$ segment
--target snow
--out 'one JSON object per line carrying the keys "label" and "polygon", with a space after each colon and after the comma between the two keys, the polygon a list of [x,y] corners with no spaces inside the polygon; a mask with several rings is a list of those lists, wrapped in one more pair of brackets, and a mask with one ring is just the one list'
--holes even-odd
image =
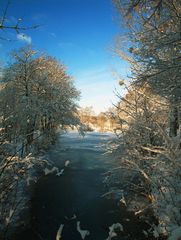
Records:
{"label": "snow", "polygon": [[61,224],[57,232],[56,236],[56,240],[60,240],[61,238],[62,233],[64,226],[64,224]]}
{"label": "snow", "polygon": [[60,177],[59,176],[63,175],[64,171],[64,169],[61,169],[60,171],[56,173],[56,176]]}
{"label": "snow", "polygon": [[11,221],[11,219],[13,215],[15,210],[11,209],[10,209],[8,217],[6,217],[6,224],[8,225]]}
{"label": "snow", "polygon": [[57,172],[58,174],[59,170],[57,167],[52,167],[52,169],[45,168],[44,171],[45,175],[51,174],[55,172]]}
{"label": "snow", "polygon": [[123,231],[123,226],[119,223],[116,223],[112,224],[109,228],[109,235],[107,239],[105,240],[111,240],[112,238],[117,236],[117,232],[116,234],[115,230]]}
{"label": "snow", "polygon": [[84,240],[86,237],[87,236],[91,235],[89,234],[91,233],[87,230],[82,230],[80,227],[80,221],[77,221],[77,230],[80,234],[82,239]]}
{"label": "snow", "polygon": [[67,167],[70,163],[70,161],[68,159],[65,163],[65,167]]}

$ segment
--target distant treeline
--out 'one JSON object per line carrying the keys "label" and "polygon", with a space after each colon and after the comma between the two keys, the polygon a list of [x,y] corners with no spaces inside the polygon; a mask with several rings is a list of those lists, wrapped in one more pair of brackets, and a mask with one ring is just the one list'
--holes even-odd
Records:
{"label": "distant treeline", "polygon": [[94,130],[102,132],[110,131],[114,131],[114,128],[115,130],[117,126],[115,118],[112,112],[111,111],[103,112],[102,112],[97,115],[96,116],[92,110],[91,112],[91,108],[87,108],[89,107],[80,109],[79,114],[80,119],[83,125],[84,125],[84,129],[88,131],[94,131]]}

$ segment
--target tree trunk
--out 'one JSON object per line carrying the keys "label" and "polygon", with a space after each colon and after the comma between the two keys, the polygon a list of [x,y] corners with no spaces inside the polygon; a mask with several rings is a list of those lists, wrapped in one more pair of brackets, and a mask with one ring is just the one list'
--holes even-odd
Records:
{"label": "tree trunk", "polygon": [[169,133],[170,137],[175,137],[177,136],[177,132],[179,128],[179,123],[178,110],[177,106],[172,106],[171,112],[170,115],[170,129]]}

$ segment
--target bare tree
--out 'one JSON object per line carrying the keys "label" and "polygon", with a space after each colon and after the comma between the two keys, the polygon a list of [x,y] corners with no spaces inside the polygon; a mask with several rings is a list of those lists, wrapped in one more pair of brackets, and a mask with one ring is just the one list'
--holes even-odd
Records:
{"label": "bare tree", "polygon": [[[22,23],[22,18],[18,18],[15,24],[7,24],[8,14],[8,10],[11,2],[12,1],[8,0],[5,8],[3,11],[1,16],[0,17],[0,29],[1,31],[12,30],[16,32],[16,33],[20,33],[20,32],[38,28],[40,25],[27,26],[23,26]],[[0,39],[3,40],[9,41],[13,40],[11,38],[7,38],[2,36],[0,36]]]}

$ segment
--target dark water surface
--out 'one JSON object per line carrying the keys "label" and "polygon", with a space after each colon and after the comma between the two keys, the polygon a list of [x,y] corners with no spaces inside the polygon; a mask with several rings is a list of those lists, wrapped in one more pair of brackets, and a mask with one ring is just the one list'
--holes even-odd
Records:
{"label": "dark water surface", "polygon": [[[31,203],[31,222],[26,231],[19,233],[15,239],[20,240],[37,240],[41,239],[46,240],[56,240],[56,234],[60,224],[64,224],[64,228],[62,234],[62,240],[80,240],[81,236],[76,229],[76,222],[79,221],[82,229],[86,229],[90,231],[90,235],[85,238],[87,240],[105,240],[108,238],[109,226],[118,222],[122,224],[125,230],[121,237],[112,239],[128,239],[132,240],[137,239],[144,239],[141,230],[144,224],[139,222],[129,213],[119,207],[117,201],[101,197],[105,192],[105,188],[103,182],[103,174],[113,166],[113,161],[109,155],[104,155],[105,149],[102,145],[108,142],[114,135],[102,133],[89,133],[83,138],[76,133],[69,133],[61,137],[56,145],[48,152],[46,157],[56,165],[61,170],[66,160],[70,160],[70,164],[65,170],[64,174],[58,177],[54,174],[41,177],[35,187]],[[71,219],[75,213],[77,219]]]}

